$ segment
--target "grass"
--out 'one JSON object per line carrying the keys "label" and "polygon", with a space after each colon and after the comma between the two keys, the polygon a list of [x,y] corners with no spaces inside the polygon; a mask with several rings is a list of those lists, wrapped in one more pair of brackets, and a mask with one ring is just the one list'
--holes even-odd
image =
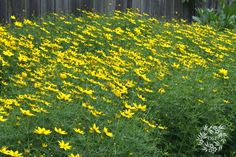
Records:
{"label": "grass", "polygon": [[[12,17],[13,26],[0,26],[0,88],[0,151],[1,155],[18,157],[25,156],[58,156],[67,156],[72,157],[89,156],[122,156],[148,156],[182,156],[235,156],[236,118],[236,65],[236,33],[230,30],[218,31],[208,26],[204,26],[194,23],[190,25],[183,21],[161,22],[144,14],[130,12],[124,13],[115,10],[114,15],[108,16],[87,12],[81,17],[54,14],[36,21],[25,20],[21,22]],[[201,130],[205,125],[223,125],[227,134],[227,140],[224,144],[222,150],[214,154],[202,151],[202,147],[197,143],[197,138]]]}

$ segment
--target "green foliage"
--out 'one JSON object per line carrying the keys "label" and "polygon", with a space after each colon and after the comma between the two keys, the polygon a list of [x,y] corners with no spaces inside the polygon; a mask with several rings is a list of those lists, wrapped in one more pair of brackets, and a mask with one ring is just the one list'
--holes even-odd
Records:
{"label": "green foliage", "polygon": [[198,8],[196,9],[198,14],[198,16],[193,16],[193,20],[201,24],[206,25],[210,25],[216,28],[221,30],[225,28],[234,29],[236,29],[236,1],[234,0],[233,0],[232,4],[228,5],[225,0],[219,0],[219,6],[220,6],[217,10],[213,9],[205,8]]}
{"label": "green foliage", "polygon": [[[235,138],[235,133],[231,133],[235,128],[235,121],[234,123],[235,115],[236,107],[226,105],[218,101],[223,93],[213,93],[210,95],[206,94],[210,92],[210,90],[215,88],[224,84],[222,81],[212,83],[208,72],[204,73],[203,74],[199,68],[199,71],[191,72],[187,74],[189,80],[184,80],[180,78],[176,75],[172,76],[171,80],[175,80],[171,84],[170,92],[166,93],[164,97],[157,98],[159,103],[152,109],[157,111],[155,115],[161,119],[161,123],[165,124],[168,128],[168,132],[163,135],[163,139],[158,147],[162,147],[168,155],[166,156],[174,156],[177,154],[182,157],[200,157],[208,157],[212,155],[208,153],[203,154],[199,149],[200,148],[197,144],[196,139],[199,132],[204,125],[218,125],[222,124],[228,128],[227,132]],[[234,156],[229,154],[232,153],[235,145],[230,142],[224,147],[225,153],[220,152],[211,156],[221,156],[225,155],[233,157]],[[199,74],[203,77],[202,78],[206,84],[198,85],[193,83],[193,80],[195,80]],[[202,103],[196,103],[194,100],[198,98],[204,98]],[[200,88],[204,89],[201,93],[197,92]],[[223,92],[231,92],[226,90]],[[233,94],[230,96],[233,97]],[[228,129],[231,128],[232,130]]]}

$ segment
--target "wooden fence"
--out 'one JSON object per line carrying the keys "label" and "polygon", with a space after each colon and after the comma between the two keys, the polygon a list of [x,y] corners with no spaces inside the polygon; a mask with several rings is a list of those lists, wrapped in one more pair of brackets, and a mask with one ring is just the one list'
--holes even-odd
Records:
{"label": "wooden fence", "polygon": [[[41,16],[45,15],[50,12],[71,13],[75,13],[77,9],[81,9],[98,12],[104,13],[108,13],[115,9],[124,11],[128,8],[136,9],[137,8],[141,11],[149,14],[155,17],[160,17],[164,16],[168,19],[175,18],[179,18],[190,19],[194,13],[194,8],[200,6],[212,7],[217,8],[217,0],[209,0],[205,3],[197,3],[199,4],[194,3],[190,0],[191,3],[182,3],[181,0],[0,0],[0,21],[5,22],[10,21],[10,16],[14,15],[19,18],[20,17],[24,17],[29,18],[33,16]],[[229,0],[227,1],[233,1]]]}

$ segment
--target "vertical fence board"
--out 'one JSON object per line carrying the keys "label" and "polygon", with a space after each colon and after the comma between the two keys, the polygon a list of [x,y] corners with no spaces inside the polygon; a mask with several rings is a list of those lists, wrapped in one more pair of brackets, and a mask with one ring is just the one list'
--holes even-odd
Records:
{"label": "vertical fence board", "polygon": [[118,0],[116,1],[116,5],[115,9],[117,10],[121,10],[122,7],[121,2],[122,4],[122,0]]}
{"label": "vertical fence board", "polygon": [[152,4],[153,0],[147,0],[145,8],[146,12],[151,15],[151,14],[153,11],[153,5]]}
{"label": "vertical fence board", "polygon": [[23,16],[27,18],[31,18],[30,17],[28,10],[30,9],[29,6],[29,0],[25,0],[24,3],[25,1],[24,5]]}
{"label": "vertical fence board", "polygon": [[107,13],[111,13],[114,9],[115,11],[115,0],[107,0],[108,6],[108,7]]}
{"label": "vertical fence board", "polygon": [[8,8],[7,5],[7,1],[9,0],[1,0],[0,11],[0,22],[6,23],[5,22],[6,19],[7,21],[8,17],[7,13],[9,12],[7,8]]}
{"label": "vertical fence board", "polygon": [[63,12],[62,11],[62,0],[56,0],[54,1],[55,5],[55,11],[59,13]]}
{"label": "vertical fence board", "polygon": [[181,5],[181,0],[175,0],[175,5],[174,6],[175,10],[174,8],[175,12],[174,18],[175,16],[175,18],[179,18],[182,17],[183,13],[183,5]]}
{"label": "vertical fence board", "polygon": [[40,3],[40,16],[45,16],[47,13],[48,12],[47,7],[47,1],[49,0],[41,0]]}
{"label": "vertical fence board", "polygon": [[29,7],[30,9],[28,11],[30,16],[36,16],[40,15],[40,2],[42,1],[38,0],[30,0],[29,3]]}

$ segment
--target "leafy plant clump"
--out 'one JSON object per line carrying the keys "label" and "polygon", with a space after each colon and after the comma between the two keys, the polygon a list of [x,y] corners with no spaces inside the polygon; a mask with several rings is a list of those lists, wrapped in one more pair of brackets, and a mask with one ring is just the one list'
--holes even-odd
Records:
{"label": "leafy plant clump", "polygon": [[225,28],[234,29],[236,30],[236,1],[234,0],[229,4],[226,3],[226,0],[218,0],[219,4],[219,8],[218,9],[208,8],[197,8],[196,10],[198,15],[197,16],[193,16],[193,20],[201,24],[206,25],[208,24],[209,25],[216,28],[217,29],[221,30]]}
{"label": "leafy plant clump", "polygon": [[[146,15],[131,12],[123,13],[115,11],[113,15],[107,16],[84,11],[81,17],[54,14],[36,21],[26,19],[19,21],[12,16],[13,26],[0,26],[0,131],[0,152],[1,156],[29,157],[34,156],[46,157],[51,156],[62,157],[99,156],[140,156],[145,157],[168,156],[195,157],[224,156],[231,157],[235,156],[236,120],[236,82],[236,59],[236,32],[226,29],[220,32],[209,26],[205,26],[195,23],[191,25],[181,22],[161,22]],[[201,134],[203,126],[222,126],[225,137],[219,151],[203,151],[199,141],[205,145],[207,137]],[[199,133],[204,140],[203,142],[199,140]],[[217,141],[212,138],[208,141]],[[210,133],[213,129],[207,129]],[[211,146],[207,144],[211,150]]]}

